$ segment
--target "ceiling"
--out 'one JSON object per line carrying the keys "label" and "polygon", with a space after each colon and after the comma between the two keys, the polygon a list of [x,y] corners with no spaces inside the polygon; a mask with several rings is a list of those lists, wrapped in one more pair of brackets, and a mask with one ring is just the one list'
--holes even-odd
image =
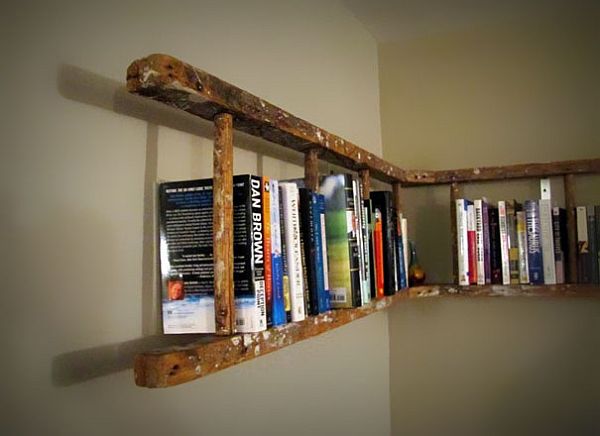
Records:
{"label": "ceiling", "polygon": [[[376,39],[379,43],[396,42],[426,36],[430,34],[455,31],[474,26],[487,25],[500,22],[528,19],[535,17],[546,17],[559,16],[565,12],[588,15],[593,11],[594,17],[599,17],[600,0],[405,0],[343,0],[344,5],[356,16]],[[597,25],[600,27],[600,17]]]}

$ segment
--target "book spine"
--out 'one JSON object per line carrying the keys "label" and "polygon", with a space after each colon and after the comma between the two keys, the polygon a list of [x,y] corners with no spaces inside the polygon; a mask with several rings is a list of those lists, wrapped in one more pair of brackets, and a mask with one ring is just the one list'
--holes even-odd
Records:
{"label": "book spine", "polygon": [[[368,210],[364,200],[361,194],[361,223],[363,242],[363,250],[364,276],[364,286],[365,290],[363,302],[370,302],[371,298],[371,267],[372,269],[370,250],[370,236],[368,220]],[[360,190],[362,193],[362,186]]]}
{"label": "book spine", "polygon": [[405,236],[402,231],[402,223],[403,217],[401,216],[396,220],[397,230],[397,241],[396,245],[397,249],[397,263],[399,282],[399,289],[404,289],[408,287],[408,276],[407,271],[405,265],[404,246],[404,242]]}
{"label": "book spine", "polygon": [[271,259],[272,281],[272,318],[274,326],[282,325],[286,323],[286,317],[283,284],[283,266],[281,236],[280,213],[279,188],[278,180],[270,180],[270,205],[271,227]]}
{"label": "book spine", "polygon": [[578,279],[579,283],[587,284],[591,283],[589,257],[590,259],[587,220],[587,208],[584,206],[578,206],[576,209],[577,233],[577,244],[578,248],[577,252],[578,256],[577,262],[578,272]]}
{"label": "book spine", "polygon": [[408,221],[405,217],[401,217],[401,228],[403,249],[404,263],[404,272],[405,270],[404,285],[405,287],[409,287],[409,265],[408,256],[409,251],[408,230]]}
{"label": "book spine", "polygon": [[490,240],[489,217],[489,206],[487,201],[482,201],[482,213],[483,231],[484,257],[485,279],[485,284],[490,284],[492,276],[491,273],[491,261]]}
{"label": "book spine", "polygon": [[292,183],[280,183],[283,206],[283,219],[285,222],[285,234],[288,274],[289,272],[291,313],[291,320],[295,322],[304,320],[306,316],[304,298],[304,289],[303,270],[300,239],[300,227],[298,203],[298,189],[296,185]]}
{"label": "book spine", "polygon": [[506,202],[506,211],[508,231],[509,259],[510,280],[510,284],[520,284],[519,275],[519,250],[516,221],[516,201]]}
{"label": "book spine", "polygon": [[498,208],[499,229],[500,243],[501,261],[502,279],[502,284],[507,285],[511,283],[510,256],[509,228],[508,221],[507,210],[505,201],[498,201]]}
{"label": "book spine", "polygon": [[374,208],[378,209],[381,217],[381,221],[383,242],[383,253],[384,291],[385,295],[394,295],[398,287],[397,283],[396,260],[396,251],[395,230],[393,218],[393,207],[391,201],[391,193],[387,191],[378,191],[370,193]]}
{"label": "book spine", "polygon": [[299,188],[300,227],[303,270],[304,276],[304,295],[305,299],[306,313],[310,315],[318,315],[318,289],[316,273],[315,258],[316,253],[315,246],[314,221],[314,210],[312,202],[312,191],[305,188]]}
{"label": "book spine", "polygon": [[531,284],[544,284],[543,255],[541,247],[540,225],[539,206],[538,201],[532,200],[527,200],[524,205],[526,225],[529,274],[529,279]]}
{"label": "book spine", "polygon": [[365,282],[366,278],[365,273],[364,244],[362,228],[362,202],[360,198],[360,190],[358,180],[353,177],[352,180],[352,185],[354,209],[354,226],[356,233],[358,248],[359,270],[361,305],[364,305],[368,303],[366,292]]}
{"label": "book spine", "polygon": [[595,284],[599,284],[599,275],[597,253],[598,255],[598,249],[596,243],[596,225],[593,207],[588,207],[587,210],[588,239],[589,243],[589,254],[590,276],[590,283]]}
{"label": "book spine", "polygon": [[456,226],[457,248],[457,254],[458,280],[458,284],[464,286],[469,284],[469,270],[468,247],[467,220],[467,205],[465,199],[456,199]]}
{"label": "book spine", "polygon": [[562,230],[560,220],[561,212],[559,207],[552,207],[552,226],[553,232],[554,252],[554,256],[556,279],[556,283],[560,284],[565,283],[565,273],[564,252],[562,244],[563,238],[561,232]]}
{"label": "book spine", "polygon": [[374,228],[373,233],[375,258],[376,292],[376,298],[380,299],[385,296],[384,287],[384,271],[383,248],[382,214],[379,209],[375,209],[374,216]]}
{"label": "book spine", "polygon": [[291,301],[290,280],[287,256],[287,251],[286,236],[289,231],[288,229],[289,225],[287,226],[283,209],[283,190],[280,184],[279,186],[279,209],[280,221],[281,243],[282,273],[282,279],[284,302],[284,308],[286,316],[286,322],[292,322],[291,316],[292,312],[291,307]]}
{"label": "book spine", "polygon": [[496,284],[502,284],[502,273],[501,250],[500,239],[499,220],[498,209],[492,206],[488,206],[489,233],[490,245],[490,255],[491,283]]}
{"label": "book spine", "polygon": [[377,273],[376,271],[375,254],[374,227],[375,221],[372,205],[370,198],[364,200],[364,205],[367,212],[367,221],[369,237],[369,253],[370,277],[370,282],[371,300],[375,300],[377,297],[377,284],[376,279]]}
{"label": "book spine", "polygon": [[323,302],[323,311],[327,311],[331,309],[329,290],[329,281],[328,277],[329,273],[328,264],[328,258],[326,236],[325,205],[325,200],[323,194],[316,194],[317,202],[317,208],[318,224],[320,227],[320,232],[321,264],[320,264],[323,283],[323,290],[322,294]]}
{"label": "book spine", "polygon": [[595,220],[594,218],[595,223],[595,227],[596,249],[597,249],[595,253],[596,263],[598,268],[599,274],[598,281],[595,283],[600,284],[600,205],[596,205],[594,208]]}
{"label": "book spine", "polygon": [[267,328],[265,286],[265,260],[263,218],[263,197],[262,178],[251,175],[250,182],[251,222],[249,232],[251,244],[251,274],[250,289],[247,295],[235,295],[236,305],[236,325],[237,331],[242,333],[263,331]]}
{"label": "book spine", "polygon": [[477,240],[476,236],[475,213],[474,205],[472,203],[467,205],[467,224],[468,246],[469,270],[469,284],[475,285],[478,283],[477,256]]}
{"label": "book spine", "polygon": [[476,236],[476,247],[477,269],[477,285],[486,285],[485,255],[484,248],[484,238],[483,215],[483,201],[478,199],[474,201]]}
{"label": "book spine", "polygon": [[271,244],[271,185],[268,177],[262,177],[263,197],[263,221],[264,243],[264,260],[265,282],[265,296],[266,312],[267,328],[273,326],[273,291],[272,282],[273,278],[272,269]]}
{"label": "book spine", "polygon": [[556,284],[556,278],[554,242],[554,238],[552,224],[552,216],[551,199],[539,199],[539,206],[540,228],[540,236],[542,252],[544,281],[545,284]]}
{"label": "book spine", "polygon": [[526,225],[525,212],[521,211],[516,211],[516,216],[517,238],[519,254],[519,282],[522,284],[529,284],[529,275],[528,254]]}

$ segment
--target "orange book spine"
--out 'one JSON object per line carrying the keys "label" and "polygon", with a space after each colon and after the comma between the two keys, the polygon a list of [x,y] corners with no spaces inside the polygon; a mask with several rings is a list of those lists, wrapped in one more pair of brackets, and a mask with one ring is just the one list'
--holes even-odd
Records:
{"label": "orange book spine", "polygon": [[384,274],[383,267],[384,269],[383,260],[383,239],[381,215],[378,209],[375,213],[375,220],[373,234],[375,256],[376,286],[376,298],[384,298]]}
{"label": "orange book spine", "polygon": [[272,313],[273,315],[273,303],[272,280],[271,247],[271,220],[270,197],[270,182],[268,177],[263,177],[263,229],[264,257],[265,279],[265,292],[266,300],[267,322],[267,327],[271,327],[273,324]]}

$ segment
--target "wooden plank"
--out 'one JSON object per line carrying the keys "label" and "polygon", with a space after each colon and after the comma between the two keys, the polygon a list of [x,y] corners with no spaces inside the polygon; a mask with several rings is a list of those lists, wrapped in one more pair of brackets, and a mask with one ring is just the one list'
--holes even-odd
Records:
{"label": "wooden plank", "polygon": [[134,61],[127,70],[127,90],[157,100],[205,119],[212,120],[217,113],[228,112],[234,115],[234,124],[237,129],[296,150],[301,151],[316,147],[322,150],[322,159],[357,171],[364,168],[370,168],[372,176],[387,182],[402,180],[404,176],[404,171],[356,145],[293,115],[270,103],[218,78],[168,55],[154,54],[145,58]]}
{"label": "wooden plank", "polygon": [[569,283],[578,283],[577,258],[577,247],[576,224],[575,207],[576,209],[575,190],[575,178],[573,174],[566,174],[563,179],[564,185],[565,204],[567,225],[568,251],[568,277],[566,278]]}
{"label": "wooden plank", "polygon": [[584,160],[577,160],[543,163],[536,163],[500,166],[437,171],[415,170],[405,170],[405,184],[410,186],[444,184],[455,182],[476,182],[528,178],[559,176],[567,174],[579,174],[600,173],[600,159],[586,159]]}
{"label": "wooden plank", "polygon": [[319,149],[315,148],[310,148],[305,154],[305,184],[307,188],[312,190],[316,192],[318,190],[319,180]]}
{"label": "wooden plank", "polygon": [[451,257],[452,261],[453,283],[458,284],[458,255],[457,233],[456,210],[456,201],[460,196],[458,183],[452,183],[450,186],[450,224],[451,249],[452,253]]}
{"label": "wooden plank", "polygon": [[213,222],[214,280],[214,296],[216,331],[216,335],[229,335],[235,332],[235,313],[233,283],[233,117],[229,114],[223,113],[215,115],[215,136],[213,154]]}
{"label": "wooden plank", "polygon": [[394,206],[399,217],[403,210],[402,199],[402,184],[400,183],[393,183],[392,185],[393,197]]}
{"label": "wooden plank", "polygon": [[330,311],[297,323],[292,323],[260,333],[236,335],[229,338],[211,337],[187,345],[146,352],[138,355],[135,360],[134,367],[135,381],[137,385],[151,388],[172,386],[184,383],[278,350],[298,342],[342,326],[373,313],[383,310],[400,301],[405,302],[436,297],[547,297],[556,298],[569,297],[600,298],[600,287],[588,285],[549,285],[541,286],[519,285],[507,286],[497,285],[462,287],[454,285],[430,285],[411,288],[406,292],[387,297],[360,308]]}
{"label": "wooden plank", "polygon": [[370,173],[369,169],[361,169],[363,170],[359,170],[359,177],[361,181],[362,187],[362,195],[364,199],[369,199],[370,197],[371,185],[370,177]]}

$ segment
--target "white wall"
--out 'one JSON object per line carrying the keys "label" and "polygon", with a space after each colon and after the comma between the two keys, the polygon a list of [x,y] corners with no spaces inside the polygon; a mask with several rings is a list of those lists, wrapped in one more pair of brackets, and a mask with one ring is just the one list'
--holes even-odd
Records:
{"label": "white wall", "polygon": [[[260,96],[307,120],[381,154],[376,42],[337,1],[165,2],[17,2],[5,5],[2,18],[4,121],[0,161],[2,210],[1,219],[5,294],[2,321],[5,349],[6,380],[2,389],[2,430],[27,434],[169,434],[390,434],[389,393],[389,348],[387,314],[378,314],[312,340],[180,387],[154,391],[135,387],[130,366],[134,352],[160,344],[155,273],[153,188],[156,180],[211,176],[210,125],[131,97],[122,91],[126,68],[133,59],[155,52],[167,52]],[[301,167],[258,156],[246,146],[235,151],[236,172],[263,170],[265,174],[284,178],[302,175]],[[241,144],[253,142],[241,137]]]}

